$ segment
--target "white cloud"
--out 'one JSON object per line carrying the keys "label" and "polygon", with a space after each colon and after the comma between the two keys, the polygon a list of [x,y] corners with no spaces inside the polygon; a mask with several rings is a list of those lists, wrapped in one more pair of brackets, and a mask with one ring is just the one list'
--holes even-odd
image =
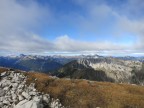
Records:
{"label": "white cloud", "polygon": [[[127,35],[125,34],[129,34],[132,36],[136,37],[136,39],[133,43],[133,45],[129,46],[129,49],[132,49],[136,51],[139,51],[144,49],[144,24],[143,26],[144,22],[143,17],[144,17],[143,13],[144,5],[144,1],[142,0],[127,0],[123,3],[118,6],[112,6],[108,5],[106,0],[99,1],[95,0],[87,1],[89,0],[75,0],[75,4],[76,3],[85,9],[86,9],[86,17],[81,16],[77,17],[79,18],[76,23],[83,33],[83,34],[88,31],[88,32],[93,33],[97,36],[98,34],[99,36],[99,31],[101,32],[105,32],[105,34],[112,35],[115,37],[118,37],[116,36],[123,38]],[[118,46],[116,45],[108,46],[112,49],[116,49],[112,46]],[[100,45],[100,48],[108,49],[107,48]],[[112,33],[106,30],[110,28],[111,31],[112,29]],[[109,41],[109,43],[111,43],[112,44],[114,42]],[[124,45],[120,45],[121,48]],[[123,48],[126,49],[127,49],[127,47]],[[103,30],[103,31],[100,30],[104,29]]]}
{"label": "white cloud", "polygon": [[72,39],[68,36],[66,35],[58,37],[54,43],[55,43],[56,48],[58,48],[58,50],[69,51],[91,51],[96,50],[94,51],[99,50],[120,50],[131,47],[129,46],[119,44],[106,41],[98,42],[92,42],[80,41]]}
{"label": "white cloud", "polygon": [[144,41],[143,43],[144,39],[144,24],[143,26],[144,20],[131,20],[126,17],[119,17],[119,19],[118,26],[120,30],[118,31],[125,33],[130,33],[134,36],[138,38],[135,40],[135,43],[133,43],[133,46],[130,46],[135,50],[143,50],[144,48]]}
{"label": "white cloud", "polygon": [[0,3],[0,15],[1,17],[0,22],[1,34],[4,33],[12,33],[16,32],[17,33],[19,31],[23,31],[27,30],[32,29],[36,26],[36,27],[41,24],[38,23],[41,21],[50,14],[47,8],[47,12],[46,9],[44,7],[40,7],[37,3],[32,0],[29,0],[29,5],[26,6],[21,4],[16,1],[18,0],[1,0]]}
{"label": "white cloud", "polygon": [[[52,14],[56,14],[57,13],[52,13],[48,7],[43,6],[43,7],[39,5],[36,1],[32,0],[27,1],[26,5],[21,4],[15,0],[0,0],[0,50],[4,55],[6,51],[7,52],[33,53],[57,52],[75,52],[84,53],[91,52],[112,54],[116,54],[120,52],[122,53],[120,54],[135,53],[138,51],[142,54],[144,46],[143,40],[144,41],[144,19],[130,19],[131,14],[132,10],[136,10],[136,14],[138,11],[140,16],[142,11],[144,2],[141,0],[134,0],[132,3],[132,0],[128,0],[127,4],[124,5],[124,9],[115,9],[107,4],[106,5],[105,0],[103,0],[104,3],[86,0],[73,0],[77,3],[84,9],[85,13],[84,15],[79,13],[75,12],[68,14],[62,14],[59,19],[63,19],[67,21],[71,24],[75,26],[84,35],[86,31],[97,35],[101,32],[107,32],[104,28],[112,28],[115,34],[117,32],[124,33],[126,32],[131,33],[139,38],[132,46],[120,43],[116,43],[112,41],[105,41],[107,40],[91,42],[76,40],[71,38],[67,35],[57,37],[54,41],[49,41],[37,35],[37,30],[40,29],[42,24],[46,22],[48,23],[52,20],[57,20],[57,18],[53,18]],[[134,3],[138,4],[143,3],[139,6],[135,6]],[[113,25],[109,25],[113,22]],[[119,14],[122,12],[124,14]]]}
{"label": "white cloud", "polygon": [[47,7],[42,7],[37,4],[38,3],[33,0],[30,0],[26,2],[28,3],[24,5],[20,3],[16,0],[0,0],[0,49],[1,51],[20,52],[28,52],[39,51],[43,50],[52,49],[51,43],[45,40],[38,36],[36,36],[31,32],[36,32],[44,22],[43,21],[43,20],[49,22],[50,18],[50,12]]}

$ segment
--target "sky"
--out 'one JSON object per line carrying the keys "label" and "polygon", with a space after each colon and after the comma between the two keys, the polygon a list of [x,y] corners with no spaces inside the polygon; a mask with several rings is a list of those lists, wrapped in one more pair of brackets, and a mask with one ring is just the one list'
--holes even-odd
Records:
{"label": "sky", "polygon": [[0,55],[25,54],[47,55],[52,54],[72,55],[79,54],[96,54],[112,56],[144,56],[144,0],[0,0]]}

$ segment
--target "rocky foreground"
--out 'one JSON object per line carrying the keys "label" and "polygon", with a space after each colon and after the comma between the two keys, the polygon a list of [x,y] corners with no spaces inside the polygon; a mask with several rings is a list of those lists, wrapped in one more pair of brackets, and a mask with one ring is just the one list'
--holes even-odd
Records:
{"label": "rocky foreground", "polygon": [[12,70],[5,68],[0,68],[0,108],[63,108],[63,106],[70,108],[98,108],[96,107],[103,108],[144,108],[144,86],[133,85],[129,84],[122,84],[106,82],[100,82],[81,79],[76,79],[60,78],[49,76],[49,75],[36,72],[25,72],[17,70]]}
{"label": "rocky foreground", "polygon": [[45,94],[41,92],[39,92],[35,89],[35,85],[36,84],[32,83],[28,86],[26,84],[27,77],[21,72],[9,71],[7,71],[0,74],[0,108],[64,108],[61,104],[58,99],[54,100],[52,97],[51,99],[49,94]]}

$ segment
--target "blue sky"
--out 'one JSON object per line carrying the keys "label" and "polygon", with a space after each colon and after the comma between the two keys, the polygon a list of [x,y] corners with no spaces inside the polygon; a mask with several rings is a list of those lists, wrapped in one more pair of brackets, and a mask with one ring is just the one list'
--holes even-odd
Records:
{"label": "blue sky", "polygon": [[144,36],[144,11],[144,0],[1,0],[0,5],[0,55],[14,54],[18,54],[22,53],[27,54],[64,54],[62,53],[70,54],[83,54],[92,53],[92,54],[117,55],[117,56],[121,55],[125,56],[126,55],[142,56],[144,53],[144,42],[143,44]]}

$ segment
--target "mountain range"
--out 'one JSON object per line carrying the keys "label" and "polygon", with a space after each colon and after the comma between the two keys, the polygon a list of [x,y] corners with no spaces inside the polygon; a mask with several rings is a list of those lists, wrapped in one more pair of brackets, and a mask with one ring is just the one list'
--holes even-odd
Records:
{"label": "mountain range", "polygon": [[64,65],[74,60],[81,59],[79,58],[92,57],[96,57],[96,55],[94,56],[87,56],[83,55],[79,56],[64,56],[58,55],[48,56],[32,55],[27,55],[21,54],[18,56],[0,56],[0,66],[2,67],[6,67],[11,68],[18,69],[26,71],[35,71],[48,73],[48,72],[56,70],[60,68]]}
{"label": "mountain range", "polygon": [[57,76],[62,78],[65,77],[75,79],[85,79],[99,81],[105,81],[119,83],[132,83],[139,84],[143,85],[144,83],[144,65],[142,62],[138,61],[123,60],[115,58],[109,57],[104,58],[106,57],[102,57],[100,58],[85,58],[73,61],[65,65],[56,72]]}
{"label": "mountain range", "polygon": [[96,55],[89,55],[69,56],[62,56],[58,55],[50,56],[46,56],[26,55],[22,54],[18,56],[4,56],[6,57],[1,56],[0,59],[0,66],[2,67],[6,67],[23,70],[26,71],[36,71],[41,72],[48,73],[61,78],[81,79],[86,79],[96,81],[102,81],[120,83],[128,83],[144,85],[144,70],[143,57],[128,57],[130,56],[122,57],[113,57],[107,56],[107,57]]}

